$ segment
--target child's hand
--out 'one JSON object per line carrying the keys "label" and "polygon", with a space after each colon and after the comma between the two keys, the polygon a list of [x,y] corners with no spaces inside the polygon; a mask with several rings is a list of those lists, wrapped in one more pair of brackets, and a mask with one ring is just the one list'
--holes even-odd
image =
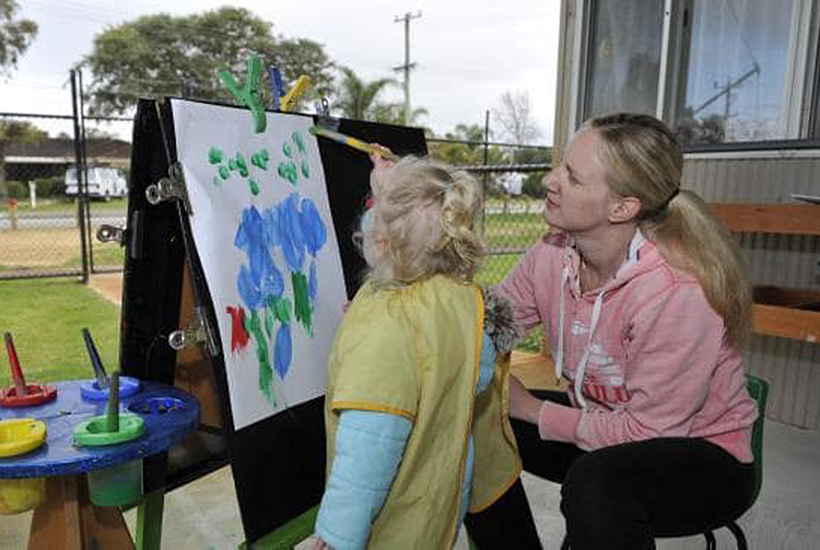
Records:
{"label": "child's hand", "polygon": [[316,537],[313,543],[312,550],[334,550],[333,547],[324,542],[320,537]]}
{"label": "child's hand", "polygon": [[[394,162],[385,158],[381,155],[377,153],[370,153],[370,159],[373,165],[370,177],[371,190],[375,196],[381,190],[384,182],[384,173],[395,165]],[[375,143],[373,145],[385,151],[389,152],[391,151],[387,148]]]}

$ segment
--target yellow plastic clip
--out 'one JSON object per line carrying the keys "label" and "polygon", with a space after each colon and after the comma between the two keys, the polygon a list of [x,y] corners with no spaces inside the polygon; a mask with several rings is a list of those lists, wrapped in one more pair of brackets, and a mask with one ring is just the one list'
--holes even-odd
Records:
{"label": "yellow plastic clip", "polygon": [[293,86],[281,100],[280,109],[282,111],[289,111],[294,107],[298,100],[306,90],[310,82],[309,76],[301,75]]}

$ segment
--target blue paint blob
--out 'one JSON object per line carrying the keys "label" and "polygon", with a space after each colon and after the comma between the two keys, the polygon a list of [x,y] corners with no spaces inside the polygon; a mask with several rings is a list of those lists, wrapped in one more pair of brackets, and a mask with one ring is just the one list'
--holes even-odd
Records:
{"label": "blue paint blob", "polygon": [[285,378],[290,367],[292,355],[292,344],[290,326],[289,324],[282,324],[277,332],[274,349],[274,367],[281,380]]}
{"label": "blue paint blob", "polygon": [[250,272],[246,265],[241,265],[240,270],[237,276],[237,288],[240,296],[244,304],[250,309],[255,309],[262,302],[262,295],[257,285],[254,284],[251,278]]}
{"label": "blue paint blob", "polygon": [[270,240],[265,221],[254,205],[243,210],[241,223],[237,230],[234,241],[235,246],[246,253],[249,264],[241,266],[237,281],[239,291],[245,305],[251,310],[256,309],[264,297],[271,296],[280,296],[284,289],[284,280],[281,272],[276,266],[271,258],[270,249],[266,241]]}
{"label": "blue paint blob", "polygon": [[317,294],[317,290],[318,284],[316,263],[312,261],[310,268],[307,291],[308,291],[308,295],[311,305],[315,305],[315,301]]}
{"label": "blue paint blob", "polygon": [[300,221],[307,249],[310,254],[315,257],[317,253],[325,243],[327,239],[327,233],[325,225],[322,220],[314,203],[310,198],[304,198],[301,204],[302,211],[300,217]]}
{"label": "blue paint blob", "polygon": [[295,271],[301,270],[304,260],[304,236],[301,225],[300,215],[297,209],[300,196],[296,193],[292,193],[281,203],[277,206],[279,222],[278,227],[278,231],[281,241],[282,250],[285,260],[291,269]]}

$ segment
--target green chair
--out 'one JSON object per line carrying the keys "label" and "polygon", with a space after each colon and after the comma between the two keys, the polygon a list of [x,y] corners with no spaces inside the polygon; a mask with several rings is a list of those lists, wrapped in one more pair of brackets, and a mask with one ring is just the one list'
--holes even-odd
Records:
{"label": "green chair", "polygon": [[[753,505],[759,494],[762,483],[762,466],[763,432],[766,404],[769,388],[768,383],[761,379],[751,375],[747,375],[747,388],[750,395],[756,402],[758,407],[758,417],[753,426],[751,445],[754,457],[755,486],[753,496],[749,508]],[[745,534],[735,520],[720,527],[725,527],[734,535],[738,550],[748,550]],[[715,537],[711,529],[706,528],[692,533],[683,534],[678,536],[689,536],[702,533],[706,541],[706,550],[716,550],[716,544]],[[561,550],[570,550],[570,545],[566,536],[561,546]]]}

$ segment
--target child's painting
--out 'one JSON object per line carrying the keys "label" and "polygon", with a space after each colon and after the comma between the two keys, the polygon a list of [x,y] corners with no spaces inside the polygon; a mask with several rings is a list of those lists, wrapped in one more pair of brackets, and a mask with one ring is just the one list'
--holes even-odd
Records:
{"label": "child's painting", "polygon": [[249,110],[176,100],[172,101],[178,158],[181,163],[193,214],[190,219],[194,239],[214,305],[226,368],[234,425],[237,430],[324,393],[326,362],[336,327],[341,320],[346,294],[337,240],[334,231],[316,138],[307,131],[313,121],[308,117],[268,112],[265,131],[256,134]]}

